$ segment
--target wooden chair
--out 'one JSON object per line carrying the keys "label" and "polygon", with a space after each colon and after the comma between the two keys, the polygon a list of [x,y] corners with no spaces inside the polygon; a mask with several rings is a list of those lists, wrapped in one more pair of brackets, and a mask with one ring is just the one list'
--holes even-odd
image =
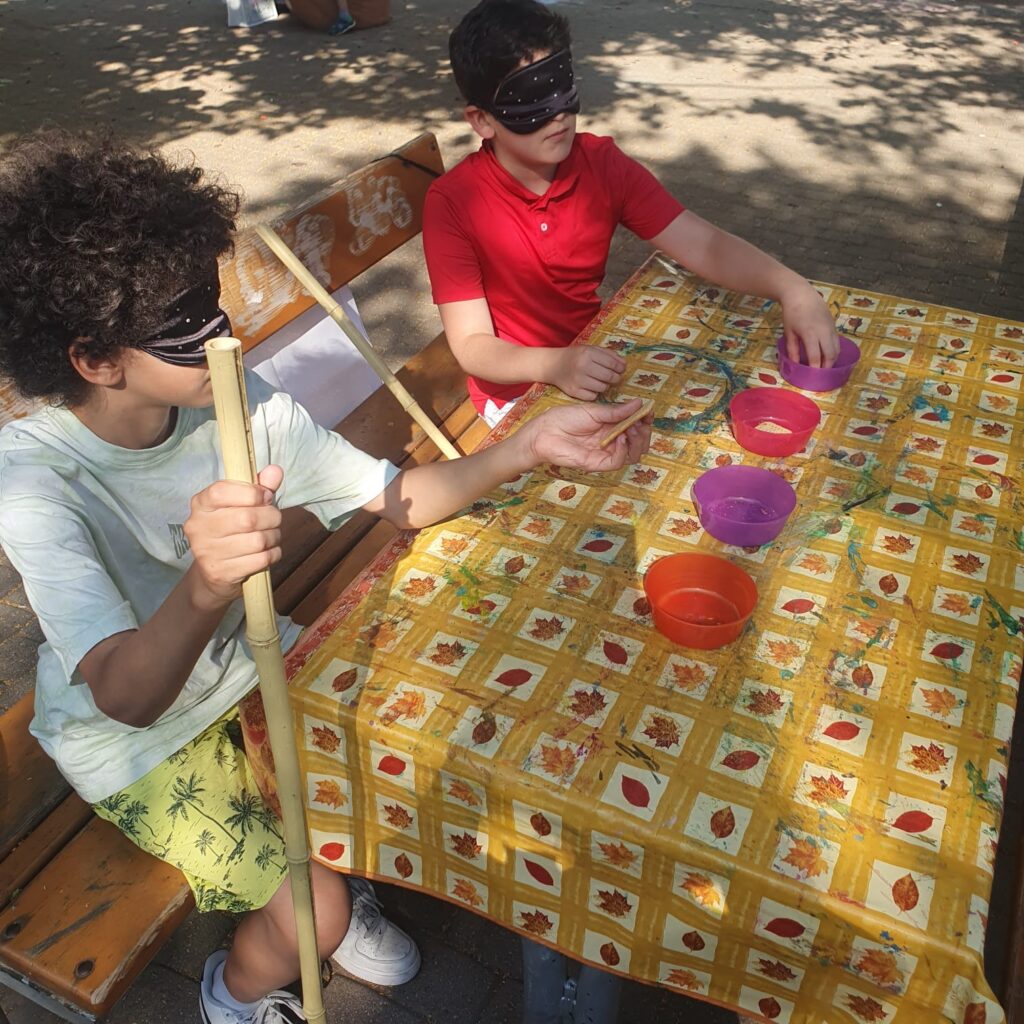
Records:
{"label": "wooden chair", "polygon": [[[114,827],[101,820],[73,793],[27,730],[33,709],[31,693],[0,719],[0,980],[68,1021],[101,1021],[194,905],[182,874],[139,850]],[[332,290],[348,282],[420,232],[425,190],[444,166],[434,137],[423,134],[397,153],[366,166],[274,226]],[[275,572],[277,606],[303,624],[313,621],[394,533],[393,527],[361,512],[334,534],[328,534],[310,514],[293,509],[285,515],[286,552]],[[245,347],[250,350],[313,305],[252,232],[239,237],[233,257],[222,265],[223,302]],[[398,377],[462,451],[471,451],[487,432],[466,396],[465,379],[441,334],[400,370]],[[437,460],[438,448],[407,418],[387,389],[373,393],[336,428],[352,443],[403,466]]]}

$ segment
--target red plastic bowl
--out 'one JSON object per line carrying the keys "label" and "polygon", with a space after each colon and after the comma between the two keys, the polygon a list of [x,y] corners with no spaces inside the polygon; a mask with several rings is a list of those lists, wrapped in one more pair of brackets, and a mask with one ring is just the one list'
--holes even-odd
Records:
{"label": "red plastic bowl", "polygon": [[[777,457],[792,455],[803,448],[821,421],[821,411],[812,399],[783,388],[759,387],[744,390],[736,394],[729,403],[734,437],[744,449],[758,455]],[[787,428],[788,434],[776,434],[757,429],[761,423],[772,423]]]}
{"label": "red plastic bowl", "polygon": [[667,638],[683,646],[706,650],[719,648],[733,641],[741,634],[757,603],[758,591],[755,582],[743,569],[720,557],[702,553],[680,553],[658,559],[649,568],[644,579],[644,590],[651,608],[655,627]]}

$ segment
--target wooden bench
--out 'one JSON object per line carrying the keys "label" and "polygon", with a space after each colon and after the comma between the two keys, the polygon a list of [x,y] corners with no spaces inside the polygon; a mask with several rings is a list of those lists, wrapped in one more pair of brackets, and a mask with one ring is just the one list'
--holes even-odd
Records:
{"label": "wooden bench", "polygon": [[[56,1014],[70,1021],[102,1020],[194,905],[182,874],[138,849],[112,825],[95,817],[67,785],[28,731],[33,702],[31,693],[0,718],[0,981]],[[274,225],[287,242],[308,234],[311,221],[320,225],[325,243],[320,254],[332,290],[346,283],[420,232],[423,199],[433,177],[444,169],[434,136],[424,134],[394,155],[369,165]],[[274,574],[278,607],[304,625],[313,621],[395,532],[389,524],[361,512],[331,535],[303,509],[286,512],[286,552]],[[246,349],[251,349],[313,305],[253,234],[240,235],[233,257],[222,266],[224,304]],[[466,397],[465,378],[441,334],[405,364],[397,376],[461,451],[470,452],[488,432]],[[383,387],[359,404],[336,428],[353,444],[404,467],[436,460],[441,454]]]}

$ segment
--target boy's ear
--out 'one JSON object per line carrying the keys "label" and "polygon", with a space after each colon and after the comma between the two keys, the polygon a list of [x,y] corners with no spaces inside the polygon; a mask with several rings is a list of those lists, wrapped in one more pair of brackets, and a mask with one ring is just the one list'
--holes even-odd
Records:
{"label": "boy's ear", "polygon": [[99,356],[91,352],[86,338],[78,338],[68,346],[68,358],[78,373],[86,382],[95,385],[108,387],[121,385],[124,375],[120,354]]}
{"label": "boy's ear", "polygon": [[483,139],[492,139],[495,135],[495,130],[490,115],[481,108],[473,105],[467,105],[464,109],[464,117],[477,135]]}

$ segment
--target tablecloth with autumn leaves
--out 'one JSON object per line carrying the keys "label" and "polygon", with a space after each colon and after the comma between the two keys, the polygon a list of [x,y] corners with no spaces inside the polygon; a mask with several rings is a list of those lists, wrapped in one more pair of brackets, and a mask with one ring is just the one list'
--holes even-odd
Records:
{"label": "tablecloth with autumn leaves", "polygon": [[[810,445],[796,457],[772,462],[742,452],[728,430],[727,401],[739,388],[779,385],[775,356],[779,309],[755,297],[726,294],[653,259],[627,283],[582,341],[620,351],[629,365],[618,395],[648,395],[656,401],[654,442],[641,464],[603,478],[545,468],[512,482],[449,522],[396,540],[304,638],[289,660],[314,855],[324,863],[436,893],[583,960],[782,1024],[996,1023],[1004,1019],[980,968],[1020,669],[1024,579],[1022,480],[1024,327],[1020,324],[836,286],[819,287],[863,357],[845,389],[816,397],[824,418]],[[665,553],[715,551],[743,566],[758,582],[761,601],[742,639],[717,652],[676,647],[653,630],[641,582],[646,566]],[[767,465],[795,485],[799,506],[778,541],[758,549],[727,548],[702,532],[690,499],[692,481],[706,468],[730,462]],[[499,433],[565,397],[536,388]],[[244,717],[250,739],[260,739],[259,704],[249,702]],[[274,790],[262,747],[255,756],[267,792]]]}

